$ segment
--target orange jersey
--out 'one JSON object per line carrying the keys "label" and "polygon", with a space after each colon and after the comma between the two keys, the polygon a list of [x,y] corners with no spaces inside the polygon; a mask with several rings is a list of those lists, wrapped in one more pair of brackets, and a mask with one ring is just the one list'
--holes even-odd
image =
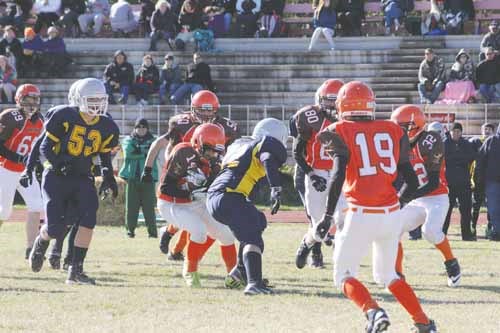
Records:
{"label": "orange jersey", "polygon": [[[40,115],[36,114],[31,119],[27,119],[22,111],[15,109],[8,109],[0,113],[0,122],[4,127],[0,135],[0,140],[4,140],[4,146],[11,151],[23,156],[28,155],[31,151],[31,145],[43,130],[43,122]],[[11,171],[18,172],[22,172],[25,166],[21,163],[15,163],[0,155],[0,165]]]}
{"label": "orange jersey", "polygon": [[380,120],[372,121],[341,121],[328,127],[327,130],[336,133],[336,140],[332,140],[332,145],[337,146],[332,148],[333,151],[343,150],[349,158],[346,170],[346,176],[343,189],[346,199],[350,203],[363,206],[374,207],[390,206],[398,203],[399,199],[393,184],[397,177],[398,172],[397,168],[400,163],[408,162],[408,154],[409,146],[407,137],[399,126],[389,121]]}
{"label": "orange jersey", "polygon": [[432,132],[423,132],[410,152],[409,158],[418,179],[419,187],[425,186],[428,182],[428,173],[439,171],[439,185],[435,190],[425,195],[426,196],[431,196],[443,194],[448,194],[447,180],[445,174],[444,149],[444,145],[439,134]]}
{"label": "orange jersey", "polygon": [[318,133],[320,132],[333,122],[324,115],[317,106],[307,106],[298,111],[295,118],[298,136],[307,141],[305,159],[308,165],[313,169],[330,170],[333,168],[333,160],[329,155],[325,153],[320,143],[316,138]]}

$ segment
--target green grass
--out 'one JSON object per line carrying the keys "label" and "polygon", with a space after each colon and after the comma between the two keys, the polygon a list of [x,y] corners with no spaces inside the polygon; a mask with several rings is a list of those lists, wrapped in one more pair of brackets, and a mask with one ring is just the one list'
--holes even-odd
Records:
{"label": "green grass", "polygon": [[[264,274],[275,287],[277,295],[247,298],[239,291],[226,290],[222,288],[224,272],[218,249],[211,249],[200,267],[204,289],[192,290],[185,288],[181,276],[181,264],[167,262],[159,252],[156,240],[148,239],[144,228],[139,229],[135,239],[127,239],[122,228],[98,227],[86,265],[86,271],[98,280],[98,286],[68,286],[64,284],[65,272],[52,270],[46,265],[40,273],[31,273],[24,258],[24,228],[22,224],[6,223],[0,230],[0,246],[2,257],[0,268],[0,332],[275,332],[363,332],[364,316],[333,287],[331,268],[331,248],[325,248],[326,269],[316,270],[309,268],[298,270],[294,267],[294,253],[307,225],[280,224],[270,225],[265,234]],[[441,332],[500,332],[500,326],[500,244],[481,240],[475,243],[457,241],[457,227],[453,226],[451,239],[452,246],[463,267],[463,279],[461,288],[453,289],[447,287],[441,256],[429,243],[405,241],[405,275],[421,299],[424,308],[437,323]],[[360,276],[378,301],[388,312],[392,320],[391,332],[409,332],[411,321],[404,311],[385,290],[371,282],[371,268],[367,257],[360,268]]]}

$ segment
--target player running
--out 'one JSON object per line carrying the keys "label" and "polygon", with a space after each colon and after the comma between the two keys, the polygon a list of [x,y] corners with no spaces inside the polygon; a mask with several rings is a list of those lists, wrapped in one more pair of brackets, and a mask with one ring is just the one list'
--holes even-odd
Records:
{"label": "player running", "polygon": [[408,138],[399,126],[389,121],[375,120],[375,96],[370,87],[358,80],[346,84],[340,89],[336,103],[341,121],[328,127],[319,134],[319,139],[327,153],[331,154],[334,160],[333,182],[329,192],[327,210],[322,222],[316,228],[315,235],[318,241],[325,236],[330,226],[333,214],[343,187],[347,203],[346,213],[343,227],[336,235],[336,245],[334,251],[334,284],[365,313],[367,320],[366,333],[384,332],[390,324],[387,314],[377,303],[363,284],[356,278],[361,259],[373,246],[373,275],[376,282],[384,284],[411,316],[415,323],[414,330],[421,333],[436,332],[435,323],[427,317],[411,287],[397,275],[394,268],[397,252],[403,215],[400,209],[397,193],[392,184],[400,172],[407,184],[401,196],[403,200],[410,198],[417,187],[417,178],[408,159],[409,145]]}
{"label": "player running", "polygon": [[[414,105],[403,105],[391,113],[391,120],[402,128],[408,135],[410,143],[410,162],[417,176],[419,189],[413,195],[414,200],[410,201],[403,209],[403,213],[408,215],[403,221],[403,232],[408,232],[422,225],[422,231],[424,238],[436,247],[442,253],[448,278],[448,286],[455,287],[459,285],[461,276],[459,263],[454,256],[447,238],[443,231],[443,226],[448,210],[449,204],[447,183],[445,174],[444,147],[440,134],[432,131],[425,131],[425,115],[419,107]],[[400,241],[396,266],[396,270],[399,274],[403,275],[403,249]],[[420,209],[415,211],[415,207],[425,208],[426,215],[422,217]]]}

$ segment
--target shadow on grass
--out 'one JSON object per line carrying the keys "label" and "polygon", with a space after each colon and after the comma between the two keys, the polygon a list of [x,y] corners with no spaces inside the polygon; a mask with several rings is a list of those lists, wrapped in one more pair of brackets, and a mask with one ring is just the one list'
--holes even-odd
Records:
{"label": "shadow on grass", "polygon": [[470,285],[461,285],[460,288],[462,288],[472,290],[476,290],[480,291],[491,292],[495,293],[500,294],[500,286],[488,286]]}
{"label": "shadow on grass", "polygon": [[74,293],[76,291],[56,290],[47,290],[31,288],[17,288],[11,287],[13,288],[0,288],[0,292],[10,292],[21,293],[19,292],[26,293],[33,293],[52,294]]}
{"label": "shadow on grass", "polygon": [[63,275],[59,278],[55,277],[46,277],[38,275],[30,276],[14,276],[0,275],[0,279],[9,279],[20,280],[39,281],[64,281],[65,279],[65,275]]}

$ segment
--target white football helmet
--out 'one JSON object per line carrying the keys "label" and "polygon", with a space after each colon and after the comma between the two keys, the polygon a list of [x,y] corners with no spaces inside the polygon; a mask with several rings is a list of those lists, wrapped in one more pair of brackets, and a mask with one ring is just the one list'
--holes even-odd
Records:
{"label": "white football helmet", "polygon": [[431,123],[427,125],[427,131],[438,133],[441,137],[442,140],[444,141],[446,137],[446,132],[444,126],[439,122],[436,121]]}
{"label": "white football helmet", "polygon": [[288,130],[282,121],[274,118],[267,118],[258,122],[253,131],[252,136],[257,139],[261,139],[265,136],[269,136],[274,138],[278,140],[286,147],[287,142],[288,138]]}
{"label": "white football helmet", "polygon": [[102,81],[94,78],[89,78],[85,79],[79,80],[74,89],[74,96],[71,100],[78,106],[80,111],[86,113],[93,116],[102,115],[106,113],[108,105],[108,96],[104,85]]}
{"label": "white football helmet", "polygon": [[71,86],[70,87],[68,94],[68,104],[71,106],[77,106],[77,104],[75,100],[75,93],[77,85],[80,83],[80,80],[76,80],[78,81],[73,82]]}

